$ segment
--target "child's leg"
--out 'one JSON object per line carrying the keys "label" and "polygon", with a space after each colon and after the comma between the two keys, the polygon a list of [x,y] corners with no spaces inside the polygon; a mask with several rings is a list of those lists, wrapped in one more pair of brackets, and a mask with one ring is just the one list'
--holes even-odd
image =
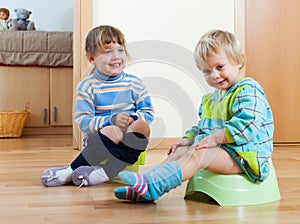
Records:
{"label": "child's leg", "polygon": [[138,193],[133,190],[130,186],[126,186],[124,187],[116,188],[114,192],[116,197],[119,199],[124,199],[136,202],[146,203],[150,203],[154,202],[154,200],[150,200],[145,198]]}
{"label": "child's leg", "polygon": [[135,132],[142,134],[147,138],[151,137],[150,136],[151,131],[148,123],[142,120],[135,120],[128,128],[126,132],[126,133]]}
{"label": "child's leg", "polygon": [[[149,125],[145,122],[141,120],[137,120],[131,124],[124,135],[124,137],[122,141],[122,144],[129,149],[141,150],[145,150],[148,144],[148,139],[150,136],[150,129]],[[137,193],[128,186],[127,186],[120,188],[120,191],[114,193],[119,199],[127,199],[133,201],[146,203],[151,202],[153,202],[153,200],[149,200],[145,198],[138,193]],[[140,167],[139,170],[141,169]]]}
{"label": "child's leg", "polygon": [[[85,158],[91,156],[90,162],[92,160],[96,160],[102,157],[106,160],[106,163],[101,165],[101,167],[93,165],[98,164],[103,160],[97,161],[92,163],[93,166],[82,166],[77,168],[73,173],[72,177],[73,183],[77,186],[91,186],[98,185],[102,183],[115,178],[121,170],[123,170],[127,166],[136,162],[141,151],[142,151],[146,148],[148,143],[148,139],[144,135],[147,131],[147,125],[149,130],[149,126],[146,122],[140,121],[136,121],[127,129],[131,131],[123,135],[122,130],[114,126],[112,126],[101,129],[100,134],[99,134],[102,141],[107,148],[106,152],[100,151],[102,155],[96,155],[96,152],[85,156]],[[87,151],[90,152],[91,150]]]}
{"label": "child's leg", "polygon": [[191,157],[191,152],[187,152],[190,151],[188,146],[186,147],[181,147],[179,148],[174,152],[167,156],[167,158],[161,162],[161,164],[173,161],[176,161],[184,157],[185,156],[189,158],[190,155]]}
{"label": "child's leg", "polygon": [[124,134],[124,136],[120,143],[123,146],[124,150],[133,151],[137,150],[139,151],[145,151],[148,144],[148,139],[150,135],[150,129],[149,124],[142,120],[136,120],[130,125]]}
{"label": "child's leg", "polygon": [[[124,136],[122,140],[119,145],[122,150],[122,151],[131,152],[132,154],[136,154],[140,155],[141,152],[146,150],[149,141],[148,139],[150,135],[150,129],[149,124],[144,121],[140,120],[136,120],[130,125],[124,134]],[[139,169],[139,173],[144,168],[147,166],[140,166]],[[149,170],[150,170],[150,168],[146,168],[143,173]],[[131,164],[136,163],[132,159]],[[137,161],[138,157],[136,157]]]}
{"label": "child's leg", "polygon": [[[121,187],[117,188],[114,192],[116,197],[120,199],[124,199],[132,201],[141,202],[152,202],[155,200],[151,199],[147,199],[136,192],[129,186],[124,186],[126,187]],[[183,157],[184,157],[186,161],[191,155],[192,151],[190,150],[189,152],[189,147],[181,147],[173,153],[169,155],[166,159],[161,162],[160,165],[167,163],[173,161],[175,161]],[[144,174],[148,172],[159,165],[153,166],[155,165],[149,166],[143,166],[139,168],[139,172],[137,173]]]}
{"label": "child's leg", "polygon": [[[125,181],[131,188],[133,190],[141,196],[149,200],[156,200],[166,192],[180,185],[182,181],[184,181],[192,177],[197,170],[203,168],[217,172],[226,174],[241,173],[242,171],[227,152],[221,148],[206,148],[208,149],[196,150],[198,151],[189,150],[177,161],[169,162],[156,167],[144,175],[134,173],[126,171],[122,171],[119,175],[123,181]],[[120,195],[122,196],[127,195],[126,188],[118,188],[114,191],[117,198],[121,198]],[[129,198],[123,197],[122,199],[132,200]]]}
{"label": "child's leg", "polygon": [[[119,173],[119,177],[126,183],[137,193],[144,198],[148,200],[153,200],[153,201],[157,199],[165,193],[178,186],[181,185],[182,179],[182,171],[180,165],[176,161],[172,161],[161,165],[154,168],[145,174],[140,174],[127,171],[123,171]],[[121,196],[127,195],[129,192],[122,192],[127,189],[123,187],[122,188],[118,188],[114,190],[114,192],[117,198],[121,198]],[[128,198],[122,198],[125,199],[131,200]]]}
{"label": "child's leg", "polygon": [[[116,146],[122,138],[123,134],[121,130],[114,126],[108,126],[103,128],[104,136],[102,140],[97,133],[91,134],[90,133],[87,140],[87,144],[83,150],[71,164],[72,165],[64,167],[56,168],[50,168],[44,171],[41,176],[41,181],[43,185],[48,186],[60,186],[70,184],[72,183],[72,175],[74,170],[80,167],[85,166],[89,167],[92,166],[96,166],[108,156],[109,154],[107,147],[116,147]],[[98,167],[93,167],[95,168],[89,169],[89,174]],[[84,173],[86,174],[88,170],[84,169]],[[76,173],[79,175],[81,175],[80,171]],[[101,174],[104,172],[97,172]],[[78,183],[80,184],[82,180]],[[100,177],[103,178],[103,175]]]}
{"label": "child's leg", "polygon": [[119,173],[122,170],[127,166],[133,164],[137,161],[139,156],[141,152],[145,150],[148,144],[148,138],[150,134],[150,130],[149,125],[145,122],[141,120],[137,120],[130,125],[125,134],[124,132],[123,139],[119,143],[117,152],[119,156],[122,154],[122,157],[114,157],[109,159],[109,160],[103,167],[105,171],[110,178],[110,179],[114,179]]}
{"label": "child's leg", "polygon": [[91,134],[89,134],[85,148],[83,150],[78,156],[71,164],[72,169],[74,170],[79,167],[82,166],[96,166],[100,163],[107,158],[107,154],[109,154],[108,148],[115,148],[116,146],[120,141],[123,137],[123,133],[122,132],[118,127],[114,126],[107,126],[100,130],[101,134],[97,133]]}
{"label": "child's leg", "polygon": [[196,171],[200,169],[204,169],[224,174],[231,174],[242,173],[242,170],[234,160],[227,152],[227,151],[220,147],[216,147],[212,148],[207,148],[199,150],[194,150],[196,151],[189,150],[185,156],[181,158],[177,161],[182,168],[182,181],[188,180],[194,175]]}
{"label": "child's leg", "polygon": [[[123,137],[123,133],[118,127],[114,126],[107,126],[100,130],[100,133],[98,133],[94,136],[93,140],[88,141],[86,146],[81,154],[72,162],[71,166],[74,171],[72,175],[72,179],[73,183],[77,186],[93,186],[101,184],[113,178],[111,173],[112,171],[106,167],[113,163],[112,161],[116,161],[115,166],[119,168],[116,172],[116,176],[119,171],[125,168],[128,164],[118,160],[111,154],[110,150],[119,150],[118,144]],[[99,164],[104,161],[108,162],[102,165]]]}
{"label": "child's leg", "polygon": [[72,183],[72,179],[71,176],[73,171],[70,166],[66,166],[64,167],[56,167],[47,169],[42,173],[40,178],[41,182],[44,186],[51,187],[59,186],[68,185]]}
{"label": "child's leg", "polygon": [[94,186],[105,183],[105,182],[109,181],[109,178],[104,170],[101,166],[81,166],[76,169],[73,172],[71,176],[72,176],[72,181],[74,185],[79,187],[86,186]]}

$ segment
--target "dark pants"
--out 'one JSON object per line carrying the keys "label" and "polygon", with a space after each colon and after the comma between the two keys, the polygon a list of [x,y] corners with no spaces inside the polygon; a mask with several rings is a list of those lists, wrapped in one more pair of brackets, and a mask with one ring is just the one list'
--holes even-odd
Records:
{"label": "dark pants", "polygon": [[74,170],[81,166],[101,166],[104,170],[109,178],[112,179],[117,176],[119,172],[128,166],[133,164],[137,161],[139,156],[141,152],[145,151],[148,144],[148,139],[143,135],[139,133],[128,133],[124,134],[123,140],[118,144],[116,144],[107,137],[99,132],[97,133],[89,134],[87,139],[87,143],[84,149],[78,156],[71,164],[71,168]]}

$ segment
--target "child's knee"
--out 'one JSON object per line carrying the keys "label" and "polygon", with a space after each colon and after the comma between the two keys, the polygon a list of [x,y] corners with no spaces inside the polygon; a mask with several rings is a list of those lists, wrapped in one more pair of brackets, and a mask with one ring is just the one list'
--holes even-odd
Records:
{"label": "child's knee", "polygon": [[105,135],[107,137],[116,144],[117,144],[121,141],[123,137],[123,133],[121,129],[118,127],[114,125],[110,125],[105,127],[100,130],[101,134]]}
{"label": "child's knee", "polygon": [[151,130],[150,132],[150,127],[148,123],[142,120],[135,120],[129,127],[127,131],[128,132],[137,132],[142,134],[146,137],[148,138],[150,136]]}
{"label": "child's knee", "polygon": [[201,149],[203,150],[192,150],[191,149],[192,153],[190,153],[190,160],[194,162],[192,163],[197,166],[199,170],[201,167],[201,169],[205,169],[207,167],[206,162],[209,162],[207,161],[204,162],[203,159],[205,157],[205,153],[208,151],[205,149]]}

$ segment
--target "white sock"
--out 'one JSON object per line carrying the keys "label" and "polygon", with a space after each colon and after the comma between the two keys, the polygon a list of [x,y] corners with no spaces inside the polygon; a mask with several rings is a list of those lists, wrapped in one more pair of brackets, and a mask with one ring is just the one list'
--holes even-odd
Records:
{"label": "white sock", "polygon": [[109,179],[109,178],[106,174],[103,168],[102,167],[98,169],[93,170],[89,176],[89,181],[94,185],[100,184],[108,181]]}
{"label": "white sock", "polygon": [[69,166],[64,169],[62,169],[58,171],[56,171],[56,176],[57,176],[59,180],[66,182],[71,182],[72,178],[72,175],[73,171],[71,167]]}

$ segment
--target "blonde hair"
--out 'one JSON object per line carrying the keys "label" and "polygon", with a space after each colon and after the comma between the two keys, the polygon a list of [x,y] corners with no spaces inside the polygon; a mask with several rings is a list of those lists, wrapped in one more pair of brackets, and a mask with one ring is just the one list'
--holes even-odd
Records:
{"label": "blonde hair", "polygon": [[218,30],[210,30],[202,36],[196,46],[194,53],[195,61],[197,66],[201,71],[200,66],[201,61],[206,62],[208,58],[212,53],[216,54],[223,50],[230,61],[234,64],[241,65],[240,69],[244,67],[245,63],[245,57],[243,52],[238,41],[235,36],[231,33],[226,31]]}
{"label": "blonde hair", "polygon": [[126,55],[128,56],[128,54],[126,46],[126,41],[124,36],[122,32],[118,29],[114,27],[106,25],[102,25],[92,29],[88,34],[86,38],[85,45],[86,56],[88,57],[93,56],[101,49],[105,49],[105,45],[107,45],[111,43],[117,43],[124,47]]}

